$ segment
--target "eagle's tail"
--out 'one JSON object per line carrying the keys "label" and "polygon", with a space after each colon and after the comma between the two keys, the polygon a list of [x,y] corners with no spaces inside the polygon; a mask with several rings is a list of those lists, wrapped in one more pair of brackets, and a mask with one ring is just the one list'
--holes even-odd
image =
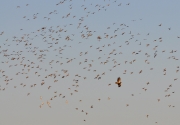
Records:
{"label": "eagle's tail", "polygon": [[121,81],[118,85],[118,87],[121,87]]}

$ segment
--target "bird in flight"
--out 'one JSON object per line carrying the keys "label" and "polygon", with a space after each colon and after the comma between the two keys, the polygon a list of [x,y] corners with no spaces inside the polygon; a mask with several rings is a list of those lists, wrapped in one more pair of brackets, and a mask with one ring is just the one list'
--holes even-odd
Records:
{"label": "bird in flight", "polygon": [[117,82],[114,83],[117,84],[119,88],[120,86],[121,88],[121,78],[119,77],[117,78]]}

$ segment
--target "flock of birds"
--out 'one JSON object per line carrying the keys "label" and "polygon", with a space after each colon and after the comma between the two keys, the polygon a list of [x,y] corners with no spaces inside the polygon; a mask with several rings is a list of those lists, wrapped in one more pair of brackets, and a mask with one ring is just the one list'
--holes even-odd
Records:
{"label": "flock of birds", "polygon": [[[63,16],[58,18],[62,20],[66,20],[67,24],[61,24],[54,26],[48,26],[40,27],[29,33],[25,33],[23,28],[20,28],[20,36],[14,36],[6,38],[6,34],[10,31],[1,31],[0,38],[5,40],[0,43],[0,57],[1,61],[0,72],[0,77],[1,81],[0,86],[0,93],[5,92],[12,87],[20,91],[25,88],[31,87],[25,95],[29,97],[33,94],[32,89],[37,88],[45,93],[50,92],[51,97],[45,97],[46,94],[42,95],[38,95],[41,102],[38,108],[43,109],[46,104],[49,108],[53,108],[52,102],[59,97],[65,99],[65,104],[70,105],[71,98],[79,93],[86,97],[86,93],[81,91],[81,87],[88,83],[88,86],[94,85],[93,82],[101,83],[101,86],[97,85],[99,87],[107,87],[111,90],[110,86],[122,87],[117,90],[122,91],[127,85],[131,86],[128,80],[135,75],[141,79],[146,78],[154,73],[159,72],[158,68],[153,68],[153,62],[157,62],[157,58],[163,57],[159,61],[164,60],[170,60],[175,64],[180,64],[177,56],[178,50],[174,49],[168,50],[163,50],[163,44],[165,40],[160,36],[153,39],[153,36],[149,37],[151,35],[148,31],[146,34],[133,31],[128,23],[118,23],[118,21],[113,23],[108,26],[103,25],[104,29],[103,34],[101,29],[94,29],[95,28],[90,22],[88,26],[88,19],[97,14],[98,16],[109,11],[110,6],[123,7],[130,7],[131,3],[122,3],[117,0],[113,1],[108,1],[104,0],[104,5],[96,4],[86,4],[86,0],[83,3],[80,8],[83,14],[75,15],[74,11],[73,0],[62,0],[55,4],[56,8],[68,5],[69,12],[65,11]],[[22,19],[29,22],[38,20],[41,17],[48,25],[52,24],[51,20],[60,13],[57,9],[50,12],[45,17],[38,12],[31,17],[27,15],[23,16]],[[165,92],[164,97],[172,97],[170,96],[176,92],[172,89],[174,83],[170,83],[163,92]],[[153,84],[151,81],[147,81],[137,93],[147,92],[149,86]],[[172,72],[178,74],[177,77],[172,76],[173,81],[177,83],[179,76],[180,65],[176,65]],[[86,115],[92,115],[79,107],[74,107],[75,110],[80,111]],[[27,7],[31,7],[31,4],[25,4],[27,5],[14,7],[16,10],[21,11],[21,8]],[[159,74],[165,77],[167,73],[167,69],[165,66]],[[135,22],[140,22],[144,20],[140,19],[137,20],[131,20],[132,24]],[[157,24],[157,28],[163,27],[162,23]],[[94,108],[94,104],[89,104],[90,109]],[[112,97],[109,96],[105,98],[110,101]],[[161,98],[156,98],[157,102],[161,102]],[[176,107],[172,104],[169,104],[168,107]],[[126,103],[125,107],[129,107],[130,103]],[[167,31],[171,31],[171,28],[166,27]],[[89,122],[86,118],[82,121]],[[154,121],[157,125],[160,121]],[[141,74],[146,74],[143,76],[137,76]],[[96,99],[100,102],[102,98]],[[60,92],[60,88],[65,94]],[[129,93],[133,97],[134,93]],[[149,114],[144,115],[149,118]],[[88,9],[94,6],[94,9]],[[121,77],[124,84],[122,85]],[[138,87],[138,79],[136,83]],[[47,101],[42,100],[47,98]],[[176,39],[180,38],[178,35]],[[84,101],[80,99],[79,102]]]}

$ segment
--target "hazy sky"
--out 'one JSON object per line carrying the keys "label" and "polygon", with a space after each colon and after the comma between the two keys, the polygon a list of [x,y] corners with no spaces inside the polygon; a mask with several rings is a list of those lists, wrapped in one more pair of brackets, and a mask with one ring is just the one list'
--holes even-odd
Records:
{"label": "hazy sky", "polygon": [[[1,17],[0,22],[0,125],[85,125],[151,125],[155,124],[162,125],[179,125],[180,121],[180,89],[180,67],[180,25],[179,10],[180,0],[169,1],[159,0],[118,0],[114,1],[110,0],[53,0],[3,0],[0,5],[0,13]],[[121,77],[122,86],[118,87],[115,83],[118,77]]]}

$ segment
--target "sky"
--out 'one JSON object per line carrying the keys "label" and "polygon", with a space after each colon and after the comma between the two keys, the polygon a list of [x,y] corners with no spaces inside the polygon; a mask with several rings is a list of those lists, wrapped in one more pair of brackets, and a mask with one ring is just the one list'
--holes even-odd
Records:
{"label": "sky", "polygon": [[[180,19],[178,15],[179,9],[180,1],[176,0],[171,1],[155,0],[148,1],[142,0],[77,0],[30,0],[3,0],[0,5],[0,76],[0,125],[59,125],[63,124],[70,125],[121,125],[179,125],[180,121],[180,102],[179,98],[180,78],[180,41],[179,26]],[[122,84],[120,88],[115,83],[120,76]]]}

